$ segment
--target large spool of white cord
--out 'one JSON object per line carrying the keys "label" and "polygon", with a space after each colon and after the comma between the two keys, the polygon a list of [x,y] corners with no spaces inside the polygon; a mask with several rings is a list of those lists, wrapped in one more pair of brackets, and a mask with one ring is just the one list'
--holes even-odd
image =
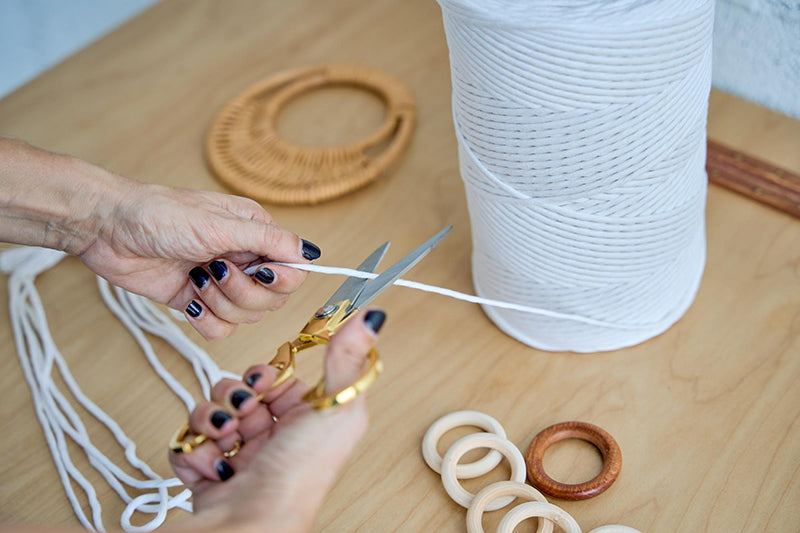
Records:
{"label": "large spool of white cord", "polygon": [[599,325],[484,306],[485,311],[504,332],[537,349],[588,352],[616,349],[637,344],[665,331],[685,313],[696,295],[705,260],[704,212],[707,182],[705,167],[706,120],[711,70],[711,39],[715,0],[440,0],[450,53],[453,91],[453,113],[472,226],[474,284],[480,296],[587,317],[606,324]]}

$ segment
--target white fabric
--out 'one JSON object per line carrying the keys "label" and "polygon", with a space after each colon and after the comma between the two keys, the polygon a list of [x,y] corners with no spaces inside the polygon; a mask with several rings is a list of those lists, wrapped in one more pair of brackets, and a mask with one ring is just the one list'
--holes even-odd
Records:
{"label": "white fabric", "polygon": [[486,312],[507,334],[540,349],[586,352],[615,349],[636,344],[662,332],[682,316],[694,298],[705,262],[705,130],[710,78],[711,40],[714,0],[586,0],[581,2],[504,0],[440,0],[450,52],[454,121],[473,232],[473,274],[476,292],[483,297],[568,315],[558,316],[485,306]]}

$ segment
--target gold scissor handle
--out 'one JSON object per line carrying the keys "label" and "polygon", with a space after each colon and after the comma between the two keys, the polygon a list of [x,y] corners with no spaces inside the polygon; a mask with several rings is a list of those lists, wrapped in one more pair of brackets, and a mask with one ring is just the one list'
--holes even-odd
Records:
{"label": "gold scissor handle", "polygon": [[[282,384],[293,376],[295,368],[295,355],[298,350],[298,341],[284,343],[279,347],[275,356],[267,365],[274,367],[278,372],[274,381],[270,388],[271,389],[275,388]],[[263,399],[263,392],[258,400]]]}
{"label": "gold scissor handle", "polygon": [[186,423],[176,431],[170,440],[169,447],[174,453],[189,453],[202,444],[207,440],[207,435],[202,434],[189,437],[190,428],[188,423]]}
{"label": "gold scissor handle", "polygon": [[317,410],[325,410],[351,401],[360,393],[364,392],[372,385],[383,370],[383,365],[378,352],[375,348],[371,348],[367,355],[367,359],[368,367],[360,377],[350,385],[335,393],[328,394],[324,394],[326,382],[324,376],[315,386],[304,395],[302,399],[308,402]]}
{"label": "gold scissor handle", "polygon": [[[276,388],[291,378],[295,370],[295,356],[297,352],[316,345],[327,344],[331,335],[351,316],[344,313],[348,301],[343,301],[333,316],[321,318],[312,317],[298,338],[293,341],[287,342],[279,347],[275,356],[268,364],[276,369],[278,373],[269,390]],[[303,400],[308,402],[317,410],[325,410],[349,402],[372,385],[383,370],[383,366],[377,351],[373,347],[367,355],[368,366],[363,375],[349,386],[333,394],[324,394],[326,382],[324,376],[315,387],[303,396]],[[171,438],[169,448],[176,453],[190,453],[209,439],[205,434],[191,435],[189,424],[184,424]],[[267,391],[255,397],[260,403]],[[228,455],[233,456],[239,451],[238,447]]]}
{"label": "gold scissor handle", "polygon": [[[293,376],[295,368],[295,353],[307,345],[297,340],[292,342],[287,342],[279,347],[275,356],[268,364],[276,369],[278,373],[269,391],[284,383]],[[191,435],[189,423],[180,427],[173,435],[169,443],[169,448],[175,453],[189,453],[207,441],[208,437],[203,434]],[[226,452],[226,457],[235,455],[239,450],[237,449],[233,452]],[[263,399],[266,391],[256,397],[259,402]],[[236,444],[241,447],[241,442]]]}

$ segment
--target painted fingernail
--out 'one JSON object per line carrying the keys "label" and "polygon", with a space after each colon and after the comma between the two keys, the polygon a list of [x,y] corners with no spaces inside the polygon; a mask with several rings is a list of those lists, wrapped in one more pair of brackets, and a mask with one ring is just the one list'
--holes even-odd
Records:
{"label": "painted fingernail", "polygon": [[217,281],[221,281],[228,273],[228,268],[226,264],[221,261],[215,260],[208,264],[208,269],[211,274]]}
{"label": "painted fingernail", "polygon": [[245,379],[246,384],[252,388],[255,384],[261,377],[261,373],[254,373],[249,376]]}
{"label": "painted fingernail", "polygon": [[375,333],[378,333],[382,327],[385,321],[386,315],[383,311],[377,310],[370,310],[365,316],[364,321],[365,325],[369,328]]}
{"label": "painted fingernail", "polygon": [[219,430],[226,422],[232,418],[229,414],[223,411],[215,411],[211,417],[211,421],[214,426]]}
{"label": "painted fingernail", "polygon": [[197,301],[192,300],[188,306],[187,305],[186,311],[191,317],[196,318],[200,315],[202,311],[202,307],[200,305]]}
{"label": "painted fingernail", "polygon": [[231,396],[231,403],[235,409],[239,409],[242,403],[252,396],[249,392],[241,390],[236,390]]}
{"label": "painted fingernail", "polygon": [[308,260],[312,261],[317,259],[321,256],[321,252],[319,247],[312,243],[302,238],[302,255]]}
{"label": "painted fingernail", "polygon": [[189,276],[191,280],[199,289],[203,289],[209,281],[209,276],[207,272],[201,267],[195,267],[189,272]]}
{"label": "painted fingernail", "polygon": [[255,274],[255,278],[260,282],[266,285],[272,284],[275,279],[275,275],[273,271],[265,267],[258,270]]}
{"label": "painted fingernail", "polygon": [[216,466],[216,470],[219,476],[222,481],[226,481],[234,475],[234,472],[231,466],[225,460],[221,460]]}

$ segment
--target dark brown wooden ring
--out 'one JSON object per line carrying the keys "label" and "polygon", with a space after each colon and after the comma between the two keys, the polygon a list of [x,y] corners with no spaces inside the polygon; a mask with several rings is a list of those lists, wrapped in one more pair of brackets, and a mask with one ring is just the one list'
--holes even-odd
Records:
{"label": "dark brown wooden ring", "polygon": [[[600,427],[584,422],[570,421],[553,425],[538,433],[531,443],[525,457],[529,481],[535,487],[547,495],[564,500],[583,500],[599,495],[610,487],[620,474],[622,463],[621,451],[617,443],[611,435]],[[600,451],[603,459],[602,471],[594,479],[578,484],[566,484],[557,481],[548,476],[543,467],[543,458],[546,450],[553,444],[560,441],[573,438],[583,440],[592,444]]]}

